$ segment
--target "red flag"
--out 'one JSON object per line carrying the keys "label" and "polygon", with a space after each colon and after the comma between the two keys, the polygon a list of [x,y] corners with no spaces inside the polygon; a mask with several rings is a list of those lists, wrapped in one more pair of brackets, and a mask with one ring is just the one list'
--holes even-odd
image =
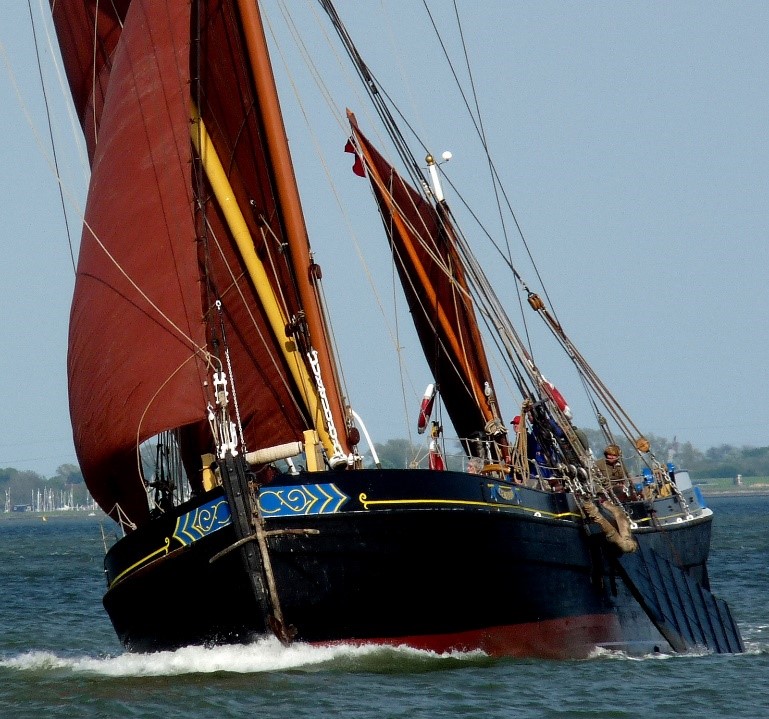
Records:
{"label": "red flag", "polygon": [[355,160],[352,169],[355,174],[361,177],[366,177],[365,168],[363,162],[352,142],[349,138],[345,147],[345,152],[351,153],[355,155]]}

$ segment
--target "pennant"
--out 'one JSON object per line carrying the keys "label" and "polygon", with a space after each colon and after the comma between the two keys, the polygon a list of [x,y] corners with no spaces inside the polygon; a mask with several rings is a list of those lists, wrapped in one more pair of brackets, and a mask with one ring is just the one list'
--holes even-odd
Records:
{"label": "pennant", "polygon": [[365,177],[366,176],[364,164],[360,156],[357,152],[351,140],[349,138],[345,147],[345,152],[351,153],[355,155],[355,160],[352,169],[355,174],[361,177]]}

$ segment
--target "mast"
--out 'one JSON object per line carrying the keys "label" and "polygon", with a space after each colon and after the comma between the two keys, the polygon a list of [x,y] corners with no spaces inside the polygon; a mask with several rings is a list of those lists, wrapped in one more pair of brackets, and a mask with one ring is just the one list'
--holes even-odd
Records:
{"label": "mast", "polygon": [[[325,323],[320,308],[315,283],[318,270],[310,255],[307,231],[280,108],[279,101],[262,22],[257,4],[251,0],[237,0],[247,47],[247,52],[255,84],[255,92],[266,131],[267,147],[271,158],[279,205],[281,210],[291,257],[298,274],[297,281],[310,343],[309,351],[316,349],[320,378],[324,387],[332,420],[339,433],[338,440],[345,455],[350,453],[344,408]],[[312,419],[316,427],[323,426],[324,418],[316,412]]]}
{"label": "mast", "polygon": [[[278,338],[284,338],[289,321],[284,312],[269,280],[268,273],[257,253],[246,222],[229,183],[224,169],[204,124],[197,111],[193,108],[191,120],[190,135],[207,177],[263,307],[273,334]],[[323,416],[323,409],[306,365],[293,342],[283,341],[279,346],[303,402],[311,417]],[[330,457],[334,455],[334,440],[321,422],[317,430],[321,440],[329,452]]]}

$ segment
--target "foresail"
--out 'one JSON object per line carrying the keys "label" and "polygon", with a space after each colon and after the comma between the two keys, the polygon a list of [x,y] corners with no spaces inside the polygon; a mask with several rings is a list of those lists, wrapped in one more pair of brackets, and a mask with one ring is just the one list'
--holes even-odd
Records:
{"label": "foresail", "polygon": [[496,412],[493,405],[493,384],[462,262],[456,249],[451,222],[441,203],[434,207],[403,179],[362,134],[351,115],[350,119],[355,142],[361,152],[390,242],[393,256],[423,351],[440,391],[443,403],[460,438],[465,439],[487,432],[496,425]]}
{"label": "foresail", "polygon": [[[71,314],[68,365],[70,406],[75,444],[84,477],[94,498],[108,512],[117,506],[137,524],[147,515],[147,503],[134,448],[141,440],[165,428],[203,419],[202,370],[194,360],[196,348],[205,348],[192,205],[186,74],[180,75],[179,66],[186,66],[189,31],[189,8],[185,2],[172,10],[148,0],[135,0],[125,16],[120,38],[104,67],[109,76],[92,152],[92,172]],[[77,73],[86,68],[65,55],[72,86],[84,86]],[[67,5],[54,8],[58,32],[66,32]],[[81,49],[84,37],[72,47]],[[87,127],[91,114],[85,113]]]}
{"label": "foresail", "polygon": [[[306,310],[314,275],[306,238],[288,236],[286,214],[294,212],[276,189],[278,172],[270,142],[270,130],[261,110],[248,49],[254,30],[242,19],[254,9],[248,2],[243,16],[236,1],[135,0],[111,5],[109,13],[95,1],[54,4],[54,17],[73,96],[91,147],[92,171],[71,314],[68,374],[75,446],[86,483],[100,506],[128,525],[141,524],[149,515],[138,451],[140,443],[164,430],[184,428],[182,442],[188,474],[200,473],[200,455],[214,450],[207,409],[215,402],[211,373],[224,371],[242,449],[249,450],[302,439],[304,430],[315,427],[327,432],[330,414],[335,418],[343,452],[347,450],[343,413],[323,328],[304,329],[304,318],[321,310]],[[328,396],[328,413],[318,402],[318,384],[309,350],[324,354],[318,372]],[[215,189],[208,164],[201,161],[200,141],[205,129],[208,159],[215,158],[221,177]],[[259,288],[243,252],[258,259],[266,274]],[[300,240],[304,243],[304,266],[293,251],[283,251]],[[232,210],[239,216],[240,232],[231,225]],[[265,293],[276,307],[265,307]]]}

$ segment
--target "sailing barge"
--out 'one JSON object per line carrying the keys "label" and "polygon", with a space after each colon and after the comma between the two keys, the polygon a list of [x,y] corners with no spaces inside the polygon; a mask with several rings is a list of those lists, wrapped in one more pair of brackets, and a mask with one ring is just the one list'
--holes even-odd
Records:
{"label": "sailing barge", "polygon": [[[107,610],[120,640],[130,650],[151,651],[198,643],[243,642],[271,633],[284,642],[400,644],[440,652],[480,649],[494,656],[584,657],[600,645],[638,653],[704,648],[718,653],[744,650],[727,605],[710,594],[707,570],[712,514],[685,476],[665,467],[579,354],[537,294],[525,288],[529,303],[573,359],[581,375],[627,439],[645,473],[613,481],[595,460],[560,394],[542,375],[513,327],[451,215],[432,156],[425,176],[403,142],[398,143],[409,178],[403,178],[366,138],[351,115],[348,148],[355,156],[355,170],[368,178],[434,382],[425,394],[418,423],[428,442],[427,467],[400,469],[365,468],[359,447],[362,424],[343,394],[320,289],[321,273],[310,250],[258,4],[250,0],[141,0],[52,2],[51,7],[75,106],[86,138],[92,170],[71,315],[68,373],[74,438],[84,478],[94,498],[125,532],[105,556]],[[518,390],[520,421],[510,433],[501,414],[477,318],[479,311],[498,330]],[[392,132],[397,128],[372,77],[329,2],[322,2]],[[430,419],[436,401],[446,409],[466,457],[457,467],[447,463],[441,424]],[[154,447],[151,467],[139,450]],[[607,442],[616,436],[603,424]]]}

